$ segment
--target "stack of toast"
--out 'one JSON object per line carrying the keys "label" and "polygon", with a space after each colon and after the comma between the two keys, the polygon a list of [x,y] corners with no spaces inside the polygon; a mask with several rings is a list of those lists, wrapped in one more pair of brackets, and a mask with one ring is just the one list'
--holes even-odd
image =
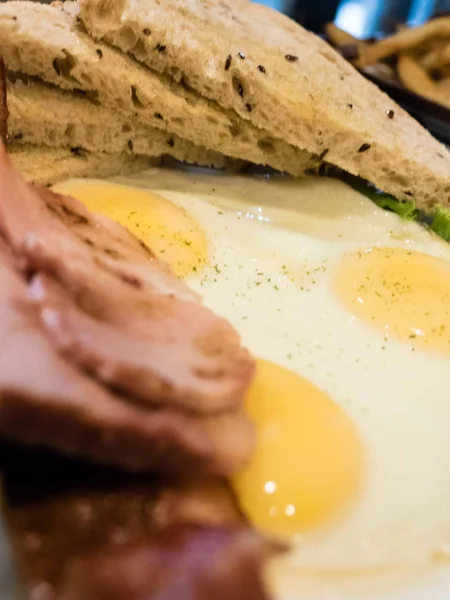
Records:
{"label": "stack of toast", "polygon": [[[119,173],[146,160],[169,156],[187,163],[225,168],[239,168],[249,163],[263,165],[294,176],[321,170],[328,164],[365,179],[401,200],[414,198],[419,208],[426,208],[440,201],[446,203],[450,190],[450,154],[404,111],[362,76],[323,41],[280,14],[248,0],[86,0],[59,2],[49,5],[13,0],[0,4],[0,53],[6,62],[9,105],[9,137],[13,154],[25,157],[44,152],[84,166],[76,171],[76,175]],[[70,168],[67,164],[62,173],[46,173],[45,180],[68,176]]]}
{"label": "stack of toast", "polygon": [[[298,175],[318,165],[318,161],[302,150],[267,135],[231,111],[227,111],[180,85],[140,64],[132,58],[101,42],[95,42],[83,29],[75,2],[57,3],[50,6],[31,2],[11,1],[0,6],[0,54],[4,56],[7,66],[10,150],[18,167],[36,181],[47,184],[71,176],[105,176],[134,168],[141,168],[147,159],[168,156],[187,163],[218,168],[236,169],[248,162],[266,165]],[[32,169],[36,160],[42,166],[38,169]]]}

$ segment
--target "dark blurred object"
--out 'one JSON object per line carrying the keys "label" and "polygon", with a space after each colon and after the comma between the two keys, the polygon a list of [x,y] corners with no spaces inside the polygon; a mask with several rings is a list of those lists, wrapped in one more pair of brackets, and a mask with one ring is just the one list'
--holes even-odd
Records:
{"label": "dark blurred object", "polygon": [[[450,11],[450,0],[318,0],[314,3],[309,0],[256,0],[261,3],[285,13],[308,29],[317,33],[321,33],[325,24],[336,19],[340,19],[339,26],[360,37],[369,37],[377,33],[386,33],[394,31],[399,23],[410,23],[419,24],[438,14]],[[49,4],[53,0],[34,0]]]}
{"label": "dark blurred object", "polygon": [[285,12],[292,18],[307,28],[317,33],[321,33],[326,23],[335,20],[340,27],[360,38],[365,38],[384,33],[390,33],[396,30],[399,24],[409,23],[416,25],[421,24],[434,16],[450,11],[450,0],[320,0],[313,2],[305,0],[280,0],[274,5],[275,0],[259,0],[266,4],[270,4]]}
{"label": "dark blurred object", "polygon": [[[30,452],[9,446],[0,446],[0,469],[3,474],[4,492],[3,513],[20,570],[28,589],[27,600],[173,600],[188,598],[192,600],[269,600],[262,584],[260,573],[263,562],[282,548],[263,539],[250,529],[243,519],[229,486],[222,480],[206,480],[184,484],[164,483],[148,476],[132,476],[62,459],[48,453]],[[22,600],[23,596],[4,595],[4,581],[0,581],[0,600]],[[0,561],[5,540],[3,536],[0,540]],[[0,573],[10,564],[0,562]]]}
{"label": "dark blurred object", "polygon": [[334,20],[338,7],[341,3],[340,0],[320,0],[314,3],[309,0],[301,0],[294,3],[289,12],[289,16],[306,28],[317,33],[321,33],[325,24],[330,21]]}
{"label": "dark blurred object", "polygon": [[393,0],[385,3],[386,6],[382,14],[382,17],[380,21],[379,29],[386,32],[395,31],[398,23],[403,23],[407,21],[410,8],[410,2],[406,0]]}

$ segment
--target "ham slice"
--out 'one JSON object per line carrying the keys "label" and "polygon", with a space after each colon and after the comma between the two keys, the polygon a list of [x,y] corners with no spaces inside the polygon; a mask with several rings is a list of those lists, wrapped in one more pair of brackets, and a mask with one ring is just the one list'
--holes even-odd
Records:
{"label": "ham slice", "polygon": [[230,475],[243,466],[254,447],[253,427],[242,410],[242,399],[252,377],[254,363],[230,325],[201,305],[195,295],[127,231],[89,214],[79,202],[24,183],[0,147],[0,374],[0,436],[30,445],[38,445],[133,470],[153,470],[179,474],[193,467],[201,472]]}
{"label": "ham slice", "polygon": [[[190,290],[144,247],[138,244],[126,230],[114,232],[95,219],[77,200],[56,195],[48,190],[32,188],[13,171],[7,159],[0,157],[0,225],[6,238],[16,253],[22,257],[26,271],[46,273],[60,283],[72,300],[71,304],[59,302],[59,311],[72,305],[70,316],[64,321],[60,311],[53,324],[66,322],[65,330],[58,335],[57,327],[46,327],[57,346],[61,347],[61,338],[65,339],[62,349],[69,358],[84,367],[89,359],[91,372],[106,384],[153,404],[164,405],[181,405],[194,412],[208,413],[233,409],[240,405],[254,371],[254,362],[240,343],[239,337],[229,323],[202,306]],[[117,342],[108,358],[104,351],[107,337],[118,339],[135,352],[124,359]],[[76,306],[87,335],[78,336],[69,323],[74,323]],[[44,307],[50,296],[46,293],[39,297]],[[145,352],[145,362],[140,354]]]}

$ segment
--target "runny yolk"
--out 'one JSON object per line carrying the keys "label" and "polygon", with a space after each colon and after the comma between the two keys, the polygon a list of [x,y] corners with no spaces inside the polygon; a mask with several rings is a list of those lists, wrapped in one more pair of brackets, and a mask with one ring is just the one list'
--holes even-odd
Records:
{"label": "runny yolk", "polygon": [[362,466],[362,449],[358,435],[350,419],[327,394],[296,374],[280,366],[263,360],[259,360],[255,379],[246,397],[245,406],[250,417],[256,425],[258,437],[258,445],[250,464],[234,478],[234,485],[244,511],[255,526],[268,533],[279,535],[290,535],[307,531],[321,524],[342,511],[356,495],[361,480]]}
{"label": "runny yolk", "polygon": [[337,294],[354,316],[373,325],[385,335],[386,339],[391,336],[414,347],[426,349],[448,355],[450,351],[450,263],[432,256],[399,248],[375,248],[360,252],[352,253],[345,257],[338,268],[335,279]]}
{"label": "runny yolk", "polygon": [[185,210],[164,198],[145,190],[93,180],[73,180],[53,187],[59,193],[72,196],[84,203],[88,209],[95,213],[100,213],[116,221],[125,227],[137,237],[145,242],[157,256],[169,264],[176,275],[183,278],[201,269],[207,262],[207,241],[203,230]]}

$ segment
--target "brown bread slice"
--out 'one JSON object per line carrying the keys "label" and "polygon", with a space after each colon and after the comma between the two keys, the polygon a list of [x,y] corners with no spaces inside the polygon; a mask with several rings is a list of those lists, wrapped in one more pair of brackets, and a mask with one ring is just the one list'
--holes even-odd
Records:
{"label": "brown bread slice", "polygon": [[82,90],[89,99],[120,112],[127,118],[132,117],[145,124],[179,136],[196,144],[232,157],[272,167],[299,176],[307,169],[317,165],[318,161],[309,154],[268,135],[236,115],[235,111],[226,111],[168,78],[156,74],[127,56],[103,43],[94,41],[86,34],[74,28],[74,17],[58,8],[34,2],[12,1],[0,4],[0,51],[9,70],[35,76],[67,90]]}
{"label": "brown bread slice", "polygon": [[80,0],[81,17],[86,28],[97,39],[104,39],[161,73],[167,74],[227,109],[233,109],[243,118],[278,138],[318,155],[326,155],[326,160],[351,173],[365,178],[398,198],[415,199],[420,207],[430,207],[437,202],[450,204],[450,153],[392,100],[364,78],[326,43],[285,16],[257,3],[246,0],[97,0]]}
{"label": "brown bread slice", "polygon": [[27,181],[48,186],[72,178],[87,178],[91,177],[104,178],[141,171],[154,165],[157,159],[132,155],[127,153],[109,154],[84,152],[80,154],[74,153],[67,149],[55,148],[50,148],[42,146],[18,145],[14,143],[8,146],[8,151],[14,165],[22,174]]}
{"label": "brown bread slice", "polygon": [[133,154],[157,157],[168,155],[186,163],[218,168],[236,169],[241,165],[241,161],[230,159],[219,153],[195,146],[190,142],[168,132],[143,125],[134,119],[126,119],[115,111],[93,103],[82,96],[36,81],[23,82],[20,78],[14,78],[10,73],[7,84],[9,112],[9,126],[10,138],[18,145],[40,145],[51,148],[82,149],[92,153],[109,154]]}

